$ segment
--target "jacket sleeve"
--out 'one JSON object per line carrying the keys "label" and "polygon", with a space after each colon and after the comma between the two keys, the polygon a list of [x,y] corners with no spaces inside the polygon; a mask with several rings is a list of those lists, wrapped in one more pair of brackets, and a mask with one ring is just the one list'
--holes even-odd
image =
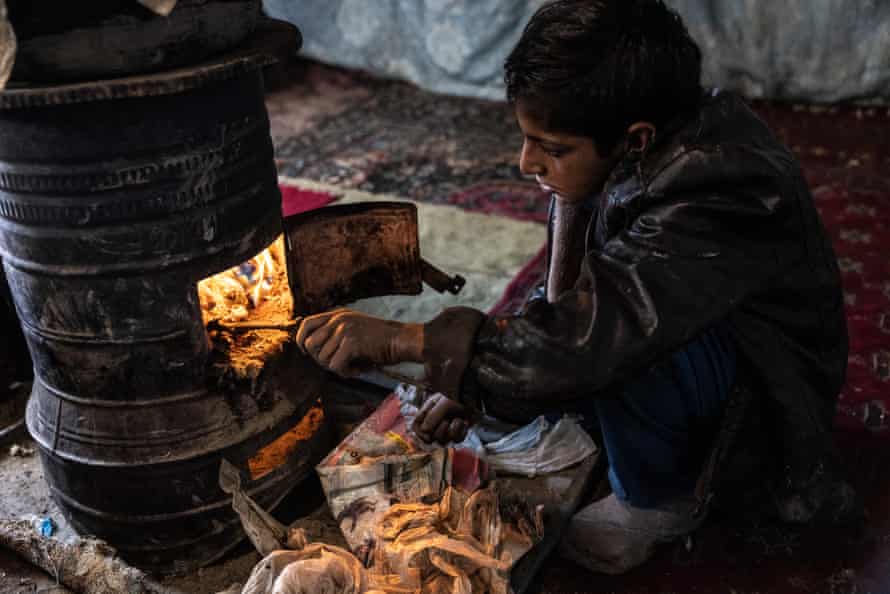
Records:
{"label": "jacket sleeve", "polygon": [[[703,329],[720,320],[754,294],[766,290],[776,276],[803,254],[795,225],[797,205],[794,195],[784,197],[779,182],[766,178],[715,193],[700,185],[667,195],[646,195],[644,202],[651,203],[600,248],[587,253],[578,282],[555,302],[532,300],[521,314],[511,317],[485,317],[473,310],[449,310],[447,327],[437,318],[427,328],[439,334],[434,342],[440,346],[459,343],[447,329],[462,333],[467,347],[459,365],[465,366],[461,377],[446,387],[446,394],[510,419],[521,404],[533,401],[551,403],[591,397],[683,346]],[[432,342],[425,356],[432,362],[444,356]]]}

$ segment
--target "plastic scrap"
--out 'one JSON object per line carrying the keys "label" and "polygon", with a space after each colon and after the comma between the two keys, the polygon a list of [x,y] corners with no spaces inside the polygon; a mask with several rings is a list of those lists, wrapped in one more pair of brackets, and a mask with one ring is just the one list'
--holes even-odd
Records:
{"label": "plastic scrap", "polygon": [[39,531],[42,536],[47,538],[52,537],[55,532],[56,528],[54,523],[51,518],[46,517],[40,519],[39,526]]}
{"label": "plastic scrap", "polygon": [[241,477],[238,469],[224,458],[221,462],[219,477],[219,484],[222,491],[227,494],[232,495],[232,507],[239,516],[246,534],[254,546],[261,554],[266,555],[283,548],[288,539],[288,529],[257,504],[243,492],[241,485]]}
{"label": "plastic scrap", "polygon": [[338,547],[322,544],[309,544],[300,550],[274,552],[264,558],[254,568],[247,582],[241,591],[242,594],[361,594],[367,591],[367,580],[364,569],[359,561],[347,551]]}
{"label": "plastic scrap", "polygon": [[544,416],[540,416],[532,422],[506,435],[495,441],[484,444],[485,452],[490,456],[527,451],[539,445],[544,436],[550,430],[551,425]]}
{"label": "plastic scrap", "polygon": [[551,428],[549,423],[543,417],[496,442],[485,445],[486,460],[490,466],[496,470],[530,477],[557,472],[581,462],[597,451],[597,446],[589,435],[573,417],[563,417]]}
{"label": "plastic scrap", "polygon": [[9,455],[13,457],[29,457],[35,454],[35,449],[26,445],[13,444],[9,449]]}

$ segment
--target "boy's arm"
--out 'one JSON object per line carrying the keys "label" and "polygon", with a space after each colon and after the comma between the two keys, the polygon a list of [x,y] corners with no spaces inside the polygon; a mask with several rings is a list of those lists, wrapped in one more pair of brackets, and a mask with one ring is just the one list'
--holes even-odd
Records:
{"label": "boy's arm", "polygon": [[733,194],[702,192],[664,200],[636,217],[631,225],[604,246],[602,250],[588,253],[577,285],[553,303],[535,299],[516,317],[486,317],[480,312],[462,307],[448,310],[425,326],[423,354],[429,379],[437,389],[452,397],[507,418],[517,418],[524,402],[551,403],[589,396],[642,369],[688,342],[700,331],[719,320],[749,296],[766,288],[801,252],[795,200],[782,199],[776,191],[748,187]]}

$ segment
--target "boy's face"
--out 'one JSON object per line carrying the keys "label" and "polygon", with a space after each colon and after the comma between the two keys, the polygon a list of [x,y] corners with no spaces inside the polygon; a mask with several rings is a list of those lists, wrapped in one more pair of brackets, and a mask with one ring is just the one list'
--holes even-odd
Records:
{"label": "boy's face", "polygon": [[533,175],[544,190],[557,195],[567,201],[579,201],[599,192],[620,157],[620,150],[604,157],[599,154],[591,138],[546,129],[540,118],[529,105],[521,99],[516,102],[515,113],[524,137],[519,166],[523,175]]}

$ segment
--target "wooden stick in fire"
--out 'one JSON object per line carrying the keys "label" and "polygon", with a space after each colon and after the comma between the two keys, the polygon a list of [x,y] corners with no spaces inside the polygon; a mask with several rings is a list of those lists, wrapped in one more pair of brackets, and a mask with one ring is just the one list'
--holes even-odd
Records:
{"label": "wooden stick in fire", "polygon": [[[220,331],[234,333],[241,333],[259,330],[271,330],[284,331],[294,336],[304,317],[296,317],[295,319],[279,323],[259,321],[248,321],[230,322],[218,319],[212,320],[207,324],[208,330]],[[430,390],[430,385],[422,379],[407,376],[387,368],[374,368],[378,373],[395,381],[418,386]]]}

